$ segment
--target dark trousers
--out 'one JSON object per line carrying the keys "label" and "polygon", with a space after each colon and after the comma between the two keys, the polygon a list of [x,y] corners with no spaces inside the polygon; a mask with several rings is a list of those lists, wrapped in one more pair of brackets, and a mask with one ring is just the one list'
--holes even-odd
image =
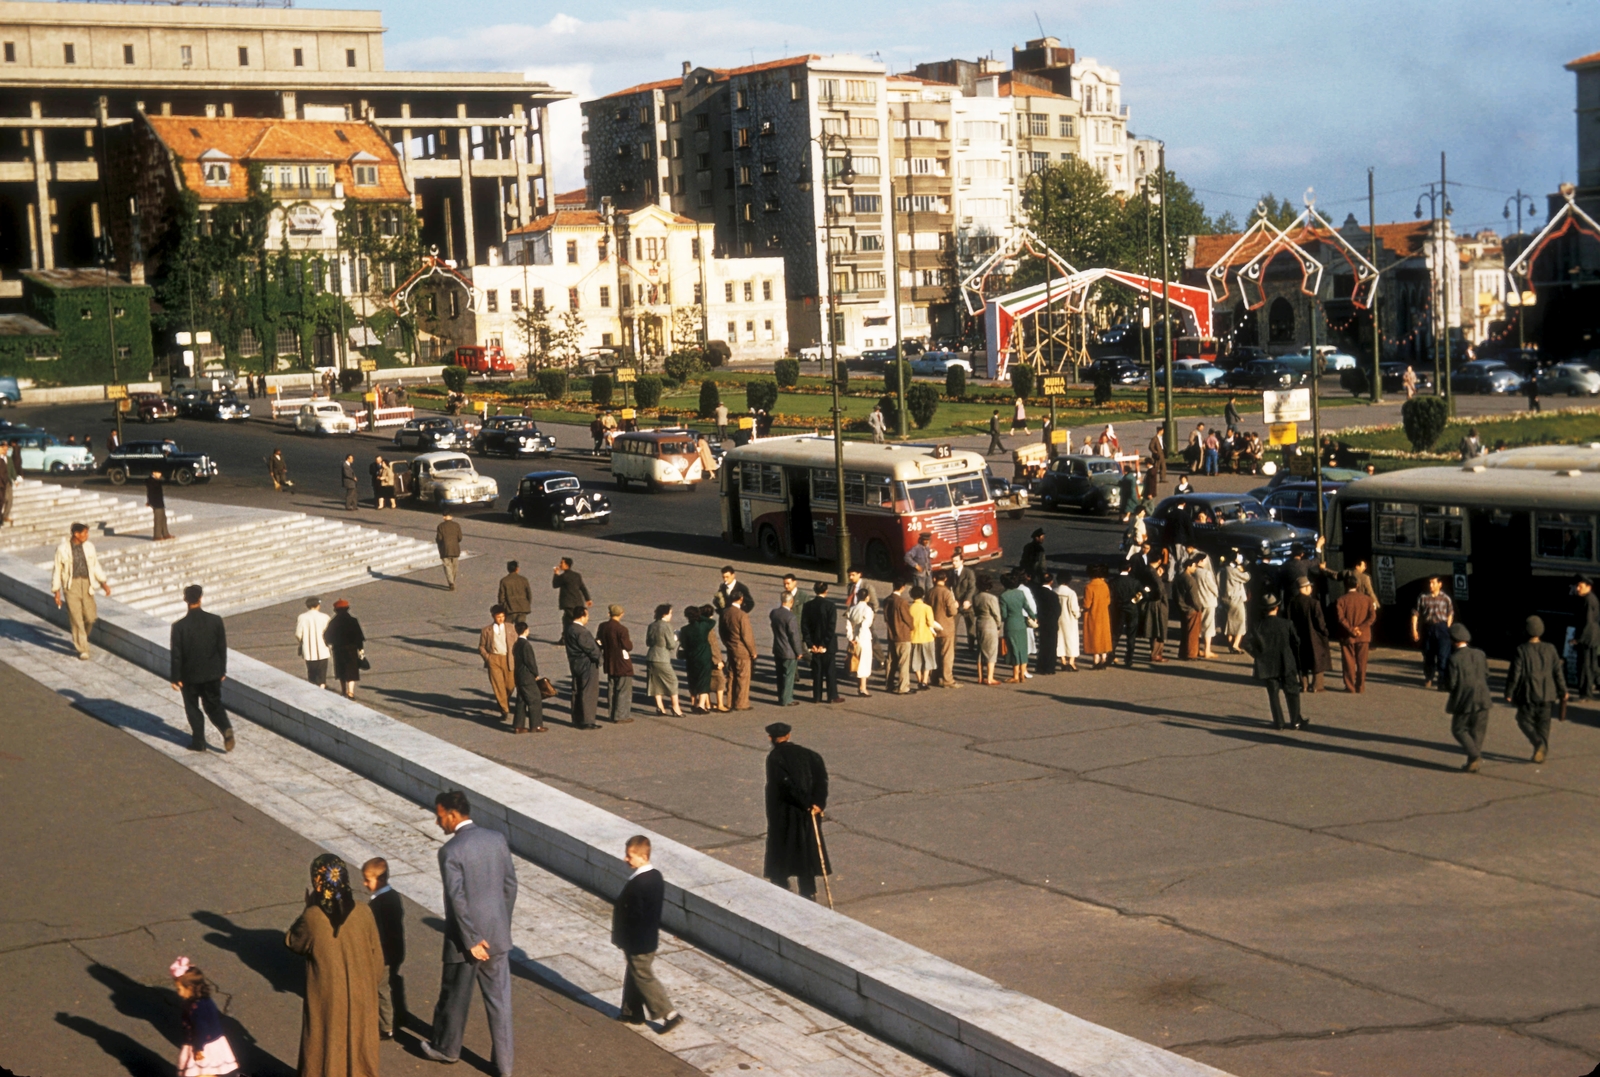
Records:
{"label": "dark trousers", "polygon": [[[799,895],[814,900],[817,892],[816,877],[808,875],[794,876]],[[786,890],[789,889],[789,876],[769,877],[768,881]]]}
{"label": "dark trousers", "polygon": [[379,1035],[392,1036],[396,1029],[405,1027],[408,1011],[406,1007],[405,982],[397,966],[385,966],[383,978],[379,982]]}
{"label": "dark trousers", "polygon": [[352,485],[344,487],[344,506],[346,510],[355,510],[358,506],[358,488]]}
{"label": "dark trousers", "polygon": [[1348,692],[1361,693],[1364,689],[1368,661],[1369,643],[1362,641],[1343,640],[1340,644],[1342,659],[1342,666],[1344,686]]}
{"label": "dark trousers", "polygon": [[1596,675],[1597,655],[1595,647],[1579,643],[1575,645],[1578,676],[1578,694],[1583,698],[1590,698],[1600,686]]}
{"label": "dark trousers", "polygon": [[1489,709],[1481,709],[1452,716],[1452,734],[1466,751],[1469,761],[1474,761],[1480,758],[1489,718]]}
{"label": "dark trousers", "polygon": [[491,954],[487,961],[446,962],[443,966],[440,991],[433,1018],[433,1047],[448,1058],[459,1059],[475,979],[483,997],[492,1040],[492,1061],[498,1073],[505,1075],[513,1073],[513,1035],[509,954]]}
{"label": "dark trousers", "polygon": [[205,718],[209,718],[219,732],[226,733],[231,730],[231,724],[221,698],[221,680],[201,683],[183,682],[182,687],[182,696],[193,736],[197,740],[203,739]]}
{"label": "dark trousers", "polygon": [[543,727],[542,710],[542,696],[537,683],[518,683],[516,687],[516,697],[513,727],[527,729]]}
{"label": "dark trousers", "polygon": [[986,449],[984,455],[1003,454],[1007,451],[999,433],[991,430],[990,435],[990,441],[989,445]]}
{"label": "dark trousers", "polygon": [[172,537],[168,528],[166,510],[162,508],[157,508],[153,510],[153,540],[164,540]]}
{"label": "dark trousers", "polygon": [[836,651],[831,650],[823,653],[812,653],[810,658],[813,698],[813,703],[819,703],[826,699],[834,702],[839,699],[836,678]]}
{"label": "dark trousers", "polygon": [[1536,750],[1543,749],[1548,750],[1551,721],[1551,703],[1526,703],[1518,706],[1514,717],[1518,727]]}
{"label": "dark trousers", "polygon": [[1441,685],[1450,653],[1449,626],[1442,623],[1434,623],[1422,627],[1420,634],[1422,652],[1424,677],[1427,682]]}
{"label": "dark trousers", "polygon": [[595,725],[598,705],[599,687],[597,670],[591,669],[582,674],[574,673],[572,677],[571,717],[574,726],[582,728]]}
{"label": "dark trousers", "polygon": [[1268,695],[1270,708],[1275,728],[1283,728],[1285,724],[1282,704],[1280,702],[1280,692],[1286,697],[1289,722],[1295,725],[1302,721],[1300,706],[1300,686],[1296,678],[1269,678],[1262,681]]}
{"label": "dark trousers", "polygon": [[320,687],[325,686],[329,661],[328,659],[306,661],[307,673],[307,680],[311,683]]}
{"label": "dark trousers", "polygon": [[656,953],[625,955],[625,970],[620,1008],[620,1014],[625,1019],[663,1019],[674,1010],[667,992],[653,973],[653,963]]}

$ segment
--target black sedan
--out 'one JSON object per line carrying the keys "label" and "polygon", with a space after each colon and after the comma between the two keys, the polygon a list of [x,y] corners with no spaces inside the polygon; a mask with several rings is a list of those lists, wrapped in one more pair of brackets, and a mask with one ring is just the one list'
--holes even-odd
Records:
{"label": "black sedan", "polygon": [[1122,508],[1122,493],[1120,489],[1121,467],[1115,460],[1106,457],[1071,454],[1050,461],[1047,471],[1036,483],[1032,492],[1043,507],[1053,509],[1072,506],[1089,513],[1107,513]]}
{"label": "black sedan", "polygon": [[531,457],[549,457],[556,448],[556,438],[541,433],[533,419],[520,416],[496,416],[486,420],[472,442],[472,450],[480,455],[504,455],[512,458]]}
{"label": "black sedan", "polygon": [[1135,360],[1127,356],[1114,355],[1099,358],[1084,368],[1081,376],[1084,381],[1094,383],[1098,374],[1102,369],[1109,371],[1112,385],[1132,385],[1142,383],[1147,376],[1147,370]]}
{"label": "black sedan", "polygon": [[1249,495],[1226,493],[1190,493],[1168,497],[1158,504],[1152,516],[1152,532],[1158,543],[1182,542],[1213,556],[1226,557],[1242,552],[1248,559],[1280,564],[1292,555],[1293,547],[1298,543],[1310,551],[1316,540],[1315,532],[1272,520],[1261,503]]}
{"label": "black sedan", "polygon": [[465,425],[458,421],[445,417],[414,418],[406,422],[395,434],[392,442],[395,447],[416,449],[420,452],[453,449],[463,449],[470,441]]}
{"label": "black sedan", "polygon": [[508,506],[510,513],[517,522],[524,524],[541,524],[553,530],[561,530],[571,523],[588,522],[610,524],[611,504],[606,494],[583,489],[580,479],[569,471],[536,471],[523,476]]}
{"label": "black sedan", "polygon": [[174,440],[132,441],[112,450],[99,469],[114,485],[122,485],[130,479],[147,479],[153,471],[160,470],[166,479],[185,487],[197,481],[207,481],[218,473],[217,465],[205,454],[186,452]]}
{"label": "black sedan", "polygon": [[1218,386],[1233,389],[1274,390],[1299,386],[1307,383],[1309,376],[1289,365],[1275,360],[1253,362],[1229,371],[1214,383]]}
{"label": "black sedan", "polygon": [[1453,394],[1502,394],[1519,392],[1523,385],[1523,377],[1500,360],[1476,360],[1463,365],[1450,375],[1450,389]]}
{"label": "black sedan", "polygon": [[[1283,483],[1270,491],[1261,501],[1276,520],[1297,527],[1315,531],[1318,523],[1316,483],[1308,480]],[[1326,481],[1326,476],[1323,484],[1324,498],[1324,519],[1331,519],[1334,495],[1347,483]]]}
{"label": "black sedan", "polygon": [[237,421],[248,420],[251,416],[249,405],[229,389],[215,392],[201,392],[195,395],[184,394],[176,404],[179,417],[217,421]]}

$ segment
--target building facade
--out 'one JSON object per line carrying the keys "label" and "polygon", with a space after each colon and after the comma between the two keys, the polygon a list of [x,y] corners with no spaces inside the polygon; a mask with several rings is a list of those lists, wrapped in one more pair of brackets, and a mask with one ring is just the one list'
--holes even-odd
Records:
{"label": "building facade", "polygon": [[960,88],[910,76],[892,76],[886,82],[890,131],[889,150],[895,217],[895,250],[902,337],[932,340],[953,337],[959,329],[956,307],[956,192],[961,184],[953,151],[955,119],[954,102],[960,99]]}

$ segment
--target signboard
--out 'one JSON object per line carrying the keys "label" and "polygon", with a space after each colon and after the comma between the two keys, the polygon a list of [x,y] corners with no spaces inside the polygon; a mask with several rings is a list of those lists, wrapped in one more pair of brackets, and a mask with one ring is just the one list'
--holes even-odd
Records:
{"label": "signboard", "polygon": [[1454,561],[1453,566],[1453,600],[1457,602],[1469,602],[1468,564],[1466,561]]}
{"label": "signboard", "polygon": [[184,331],[175,333],[176,343],[180,345],[207,344],[212,343],[210,331],[201,331],[194,333]]}
{"label": "signboard", "polygon": [[631,408],[623,408],[620,412],[621,419],[626,420],[636,419],[636,414],[635,409]]}
{"label": "signboard", "polygon": [[1297,452],[1290,456],[1289,465],[1291,474],[1303,478],[1314,478],[1316,473],[1316,458],[1314,454],[1307,452]]}
{"label": "signboard", "polygon": [[117,410],[120,412],[130,412],[132,407],[131,399],[125,396],[117,400]]}
{"label": "signboard", "polygon": [[1311,391],[1308,387],[1278,392],[1270,391],[1263,392],[1263,421],[1268,424],[1286,423],[1311,420]]}
{"label": "signboard", "polygon": [[1070,445],[1070,431],[1066,430],[1052,430],[1050,433],[1050,443],[1054,445]]}
{"label": "signboard", "polygon": [[754,419],[750,416],[740,416],[737,422],[737,428],[741,430],[752,430],[754,427]]}
{"label": "signboard", "polygon": [[1066,379],[1064,375],[1045,375],[1042,380],[1042,390],[1044,395],[1048,397],[1057,397],[1066,395]]}
{"label": "signboard", "polygon": [[635,383],[637,379],[637,373],[635,369],[630,367],[621,367],[615,372],[614,379],[617,384],[626,384]]}
{"label": "signboard", "polygon": [[105,395],[108,400],[124,400],[128,397],[126,386],[118,384],[105,386]]}
{"label": "signboard", "polygon": [[362,399],[369,404],[375,404],[377,400],[377,394],[374,392],[369,392],[364,394]]}
{"label": "signboard", "polygon": [[1395,569],[1393,555],[1379,555],[1375,562],[1375,575],[1379,600],[1386,605],[1393,605],[1395,601]]}
{"label": "signboard", "polygon": [[936,459],[950,459],[952,452],[950,445],[946,444],[939,444],[934,447],[932,454]]}
{"label": "signboard", "polygon": [[1274,447],[1298,443],[1298,433],[1297,424],[1293,422],[1275,423],[1269,426],[1269,446]]}
{"label": "signboard", "polygon": [[373,359],[361,359],[359,365],[359,369],[364,372],[372,372],[378,369],[377,361]]}

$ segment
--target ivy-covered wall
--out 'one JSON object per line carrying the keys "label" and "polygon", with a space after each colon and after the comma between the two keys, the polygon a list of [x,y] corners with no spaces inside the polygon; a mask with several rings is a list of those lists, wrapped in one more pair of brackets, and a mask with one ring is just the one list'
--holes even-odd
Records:
{"label": "ivy-covered wall", "polygon": [[[61,270],[23,274],[23,302],[27,315],[55,331],[49,335],[0,336],[0,373],[30,379],[40,386],[63,386],[144,380],[154,365],[151,331],[151,289],[115,279],[108,290],[102,283],[85,283],[100,276],[99,271]],[[113,332],[118,358],[112,367]]]}

